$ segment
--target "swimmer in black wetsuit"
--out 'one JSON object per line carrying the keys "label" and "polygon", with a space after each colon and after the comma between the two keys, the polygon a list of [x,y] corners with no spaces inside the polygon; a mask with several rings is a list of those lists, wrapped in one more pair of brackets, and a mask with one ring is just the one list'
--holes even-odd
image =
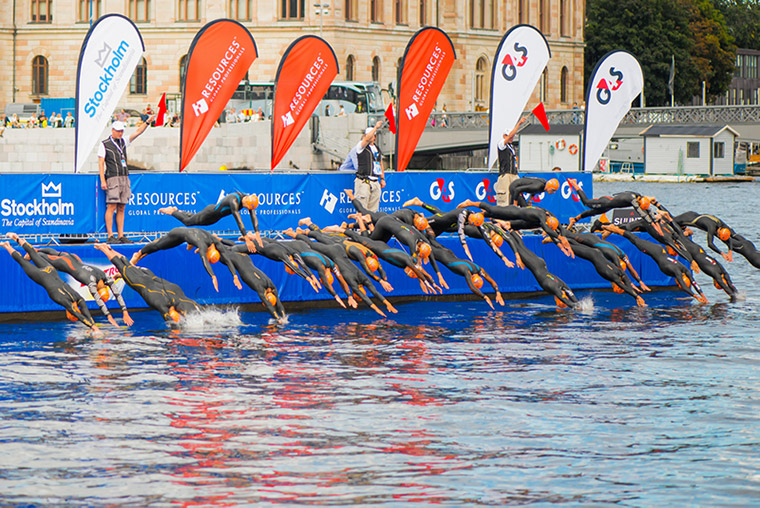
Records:
{"label": "swimmer in black wetsuit", "polygon": [[299,253],[291,251],[288,247],[277,240],[265,238],[262,245],[257,249],[256,253],[276,262],[282,262],[285,266],[286,273],[297,275],[307,280],[315,291],[318,292],[321,286],[317,279],[310,270],[305,261]]}
{"label": "swimmer in black wetsuit", "polygon": [[646,305],[642,297],[637,293],[636,289],[623,271],[620,265],[614,264],[608,260],[600,249],[582,244],[570,238],[571,246],[578,257],[591,262],[599,275],[610,282],[615,292],[624,292],[634,298],[638,306],[645,307]]}
{"label": "swimmer in black wetsuit", "polygon": [[495,309],[489,297],[481,292],[480,288],[483,284],[483,278],[490,283],[494,289],[497,303],[504,306],[504,301],[496,283],[483,269],[474,263],[457,257],[454,252],[440,244],[437,240],[433,239],[431,242],[432,247],[438,261],[442,263],[451,271],[455,274],[464,277],[471,291],[478,296],[484,299],[492,309]]}
{"label": "swimmer in black wetsuit", "polygon": [[650,257],[655,261],[662,272],[668,276],[673,277],[679,288],[702,303],[709,303],[700,287],[694,279],[689,269],[679,261],[669,256],[667,250],[660,244],[654,243],[639,237],[628,231],[617,226],[609,225],[604,225],[603,229],[623,236],[627,239],[642,252]]}
{"label": "swimmer in black wetsuit", "polygon": [[295,238],[305,241],[318,240],[312,243],[313,249],[331,258],[338,267],[342,277],[341,282],[344,290],[349,297],[349,303],[352,307],[356,306],[355,298],[359,297],[376,312],[384,317],[387,317],[362,289],[367,289],[385,305],[387,310],[394,313],[398,312],[388,300],[381,294],[377,290],[368,276],[351,262],[343,246],[330,239],[324,238],[328,235],[320,231],[316,225],[310,224],[308,232],[300,229],[295,230]]}
{"label": "swimmer in black wetsuit", "polygon": [[[509,187],[509,203],[521,207],[527,207],[534,196],[545,192],[552,195],[559,187],[559,181],[555,178],[548,180],[542,178],[532,177],[522,177],[512,182]],[[524,194],[529,194],[528,200],[525,199]]]}
{"label": "swimmer in black wetsuit", "polygon": [[643,217],[650,204],[652,203],[652,199],[632,191],[626,191],[618,193],[613,196],[605,196],[593,199],[589,199],[575,179],[568,178],[567,181],[574,189],[579,197],[583,205],[590,209],[568,220],[571,228],[575,222],[584,218],[599,215],[616,208],[627,208],[631,207],[635,210],[637,214]]}
{"label": "swimmer in black wetsuit", "polygon": [[133,323],[121,294],[112,277],[97,267],[84,264],[76,254],[57,251],[49,247],[39,248],[38,252],[57,270],[68,274],[87,288],[101,310],[112,325],[119,326],[109,311],[105,303],[108,297],[108,287],[115,297],[122,311],[125,324],[130,327]]}
{"label": "swimmer in black wetsuit", "polygon": [[[173,229],[162,237],[149,243],[134,254],[130,262],[134,265],[145,256],[158,251],[174,248],[186,242],[188,246],[188,250],[194,247],[201,258],[203,265],[207,272],[211,276],[214,288],[218,293],[218,281],[211,267],[211,262],[216,262],[213,258],[226,256],[226,253],[221,250],[222,244],[220,239],[205,230],[194,228],[179,227]],[[242,286],[233,267],[226,263],[231,273],[235,286],[240,290]]]}
{"label": "swimmer in black wetsuit", "polygon": [[255,266],[245,245],[241,244],[229,248],[226,243],[221,247],[227,251],[227,256],[220,259],[223,263],[231,263],[240,276],[243,282],[256,292],[259,297],[261,302],[272,317],[280,323],[283,323],[285,319],[285,309],[279,297],[277,289],[271,279],[263,272]]}
{"label": "swimmer in black wetsuit", "polygon": [[[706,231],[707,235],[707,243],[710,248],[722,256],[729,262],[733,261],[732,250],[745,257],[750,264],[757,268],[760,268],[760,252],[752,242],[735,231],[716,216],[703,214],[703,216],[694,212],[687,212],[674,218],[675,221],[682,226],[692,226]],[[724,253],[714,245],[714,236],[718,236],[728,247],[728,252]]]}
{"label": "swimmer in black wetsuit", "polygon": [[67,284],[63,282],[54,267],[49,263],[27,242],[14,233],[6,233],[6,236],[17,242],[27,253],[32,262],[24,259],[19,252],[12,248],[8,241],[0,243],[17,263],[19,264],[30,279],[44,288],[52,300],[66,310],[68,315],[72,316],[89,328],[95,334],[100,334],[83,298]]}
{"label": "swimmer in black wetsuit", "polygon": [[178,285],[158,277],[149,269],[131,264],[126,257],[112,249],[108,244],[95,244],[94,248],[103,252],[112,264],[119,270],[125,283],[139,294],[148,306],[159,312],[166,321],[180,322],[181,316],[200,310],[200,306],[195,302],[187,297]]}
{"label": "swimmer in black wetsuit", "polygon": [[540,207],[519,207],[511,205],[503,206],[491,205],[481,201],[473,201],[468,199],[458,205],[458,209],[470,206],[477,207],[484,211],[486,217],[493,219],[496,224],[500,224],[500,221],[508,221],[512,230],[541,228],[562,251],[569,257],[574,257],[572,250],[567,239],[558,232],[559,220],[550,212]]}
{"label": "swimmer in black wetsuit", "polygon": [[731,301],[736,301],[738,291],[732,282],[728,273],[722,265],[714,258],[706,253],[704,249],[690,238],[694,232],[687,228],[683,231],[687,238],[683,240],[684,245],[689,251],[696,262],[704,273],[712,278],[716,288],[725,291]]}
{"label": "swimmer in black wetsuit", "polygon": [[524,266],[528,268],[534,276],[539,285],[547,292],[554,296],[557,306],[574,308],[578,304],[578,300],[572,291],[566,283],[554,275],[549,272],[545,261],[540,257],[531,251],[524,245],[521,235],[516,231],[509,230],[506,234],[511,235],[513,248],[520,257]]}
{"label": "swimmer in black wetsuit", "polygon": [[[216,204],[207,206],[197,213],[182,211],[173,206],[158,209],[160,213],[171,215],[180,221],[186,226],[205,226],[214,224],[224,217],[232,215],[235,220],[243,238],[251,252],[255,252],[255,244],[251,243],[254,238],[261,246],[261,239],[258,226],[258,222],[255,210],[259,203],[256,193],[247,195],[241,192],[234,192],[227,195]],[[248,209],[254,231],[253,233],[247,232],[239,212],[244,208]]]}

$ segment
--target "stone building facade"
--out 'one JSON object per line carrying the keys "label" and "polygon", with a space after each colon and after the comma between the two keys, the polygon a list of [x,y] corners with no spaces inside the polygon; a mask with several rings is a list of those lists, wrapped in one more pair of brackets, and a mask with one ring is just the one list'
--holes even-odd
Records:
{"label": "stone building facade", "polygon": [[442,91],[438,106],[445,104],[448,111],[467,111],[487,108],[493,55],[504,33],[515,24],[527,23],[539,28],[549,41],[552,56],[542,82],[534,92],[534,104],[541,97],[548,109],[568,108],[583,101],[583,32],[585,0],[320,0],[322,8],[303,0],[3,0],[9,9],[0,21],[0,65],[3,75],[0,85],[0,111],[4,104],[38,102],[43,97],[75,97],[77,58],[91,19],[107,13],[122,13],[135,22],[145,42],[145,79],[125,93],[120,106],[141,110],[149,103],[155,105],[161,93],[178,94],[180,90],[180,66],[195,35],[206,23],[219,18],[237,19],[251,31],[260,54],[248,73],[251,80],[272,80],[284,51],[293,40],[307,33],[320,35],[332,45],[341,67],[338,80],[378,81],[384,88],[396,80],[396,68],[410,39],[422,26],[438,26],[449,35],[457,52],[457,60]]}

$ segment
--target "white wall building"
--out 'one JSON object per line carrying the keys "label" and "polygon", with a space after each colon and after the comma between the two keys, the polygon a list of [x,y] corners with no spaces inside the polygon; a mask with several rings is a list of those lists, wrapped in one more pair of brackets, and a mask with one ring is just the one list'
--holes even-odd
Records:
{"label": "white wall building", "polygon": [[701,175],[712,176],[734,174],[734,149],[735,139],[739,136],[738,132],[727,126],[656,125],[652,125],[639,134],[644,138],[644,156],[645,174]]}
{"label": "white wall building", "polygon": [[555,166],[564,171],[581,171],[581,154],[583,125],[579,124],[563,125],[552,125],[547,133],[540,124],[534,124],[526,127],[519,132],[519,172],[542,172],[551,171]]}

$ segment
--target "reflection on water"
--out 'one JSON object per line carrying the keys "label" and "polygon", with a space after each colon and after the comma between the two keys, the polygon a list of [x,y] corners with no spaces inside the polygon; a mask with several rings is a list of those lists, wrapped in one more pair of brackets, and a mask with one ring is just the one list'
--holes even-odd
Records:
{"label": "reflection on water", "polygon": [[[0,500],[5,504],[72,505],[149,505],[226,506],[263,503],[319,504],[442,503],[455,505],[492,504],[753,505],[758,496],[760,387],[758,335],[758,271],[737,260],[727,268],[746,298],[734,303],[705,283],[711,305],[703,305],[669,290],[647,295],[648,308],[632,307],[630,298],[609,292],[579,292],[588,303],[583,311],[557,311],[550,297],[508,301],[506,307],[492,311],[482,301],[404,304],[392,319],[376,319],[374,312],[337,310],[294,313],[285,327],[271,326],[265,313],[216,313],[180,330],[166,330],[154,312],[135,313],[136,328],[113,330],[96,340],[68,321],[0,325]],[[673,186],[666,189],[674,200],[678,189],[705,192],[704,207],[714,202],[756,203],[756,198],[745,187]],[[750,224],[742,211],[723,213],[729,223]]]}

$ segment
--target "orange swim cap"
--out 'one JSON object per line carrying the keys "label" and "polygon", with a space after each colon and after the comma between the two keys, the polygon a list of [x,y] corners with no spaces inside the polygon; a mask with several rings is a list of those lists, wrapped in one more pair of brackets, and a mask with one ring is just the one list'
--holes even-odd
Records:
{"label": "orange swim cap", "polygon": [[77,317],[76,317],[67,310],[66,311],[66,315],[69,320],[74,322],[78,321]]}
{"label": "orange swim cap", "polygon": [[334,277],[331,271],[326,269],[325,274],[324,281],[328,286],[332,286],[332,285],[334,281]]}
{"label": "orange swim cap", "polygon": [[723,289],[718,282],[714,280],[713,283],[715,288],[719,290],[723,290]]}
{"label": "orange swim cap", "polygon": [[379,267],[379,263],[377,259],[374,257],[370,256],[365,258],[369,269],[373,272],[377,271]]}
{"label": "orange swim cap", "polygon": [[472,278],[472,282],[475,287],[479,289],[483,286],[484,282],[482,277],[481,276],[477,274],[473,274],[471,278]]}
{"label": "orange swim cap", "polygon": [[417,247],[417,251],[420,256],[424,258],[428,258],[430,255],[432,250],[429,244],[424,242],[418,242]]}
{"label": "orange swim cap", "polygon": [[491,236],[491,240],[493,244],[497,247],[501,247],[502,246],[504,241],[502,237],[502,236],[495,232],[492,232]]}
{"label": "orange swim cap", "polygon": [[671,256],[675,257],[676,255],[677,257],[677,252],[670,246],[666,246],[667,253]]}
{"label": "orange swim cap", "polygon": [[622,271],[626,271],[627,267],[627,265],[625,261],[621,260],[620,262],[620,266],[622,270]]}
{"label": "orange swim cap", "polygon": [[687,275],[686,274],[682,274],[682,278],[686,286],[689,287],[691,286],[691,281]]}
{"label": "orange swim cap", "polygon": [[109,300],[110,294],[108,288],[104,287],[100,287],[97,291],[100,297],[103,302],[107,302]]}
{"label": "orange swim cap", "polygon": [[418,230],[423,231],[427,229],[428,227],[428,223],[427,219],[423,216],[419,214],[415,216],[414,221],[414,225]]}
{"label": "orange swim cap", "polygon": [[[568,306],[563,302],[556,296],[554,297],[555,299],[556,305],[561,308],[565,308]],[[564,296],[564,291],[563,294]]]}
{"label": "orange swim cap", "polygon": [[482,225],[484,221],[484,214],[480,212],[476,212],[478,213],[471,213],[468,218],[470,224],[476,227],[478,227]]}
{"label": "orange swim cap", "polygon": [[417,274],[416,273],[411,267],[407,266],[404,270],[404,271],[408,277],[413,278],[417,278]]}
{"label": "orange swim cap", "polygon": [[559,227],[559,222],[557,218],[553,216],[548,216],[546,220],[547,225],[552,229],[555,230]]}
{"label": "orange swim cap", "polygon": [[291,268],[290,266],[286,264],[285,267],[286,274],[287,273],[291,275],[294,275],[295,273]]}
{"label": "orange swim cap", "polygon": [[181,315],[177,310],[172,307],[171,309],[170,307],[169,315],[170,319],[176,323],[180,322],[181,316]]}
{"label": "orange swim cap", "polygon": [[220,258],[220,254],[219,252],[214,245],[210,245],[207,250],[207,257],[210,263],[214,264],[214,263],[218,262]]}
{"label": "orange swim cap", "polygon": [[250,194],[243,197],[242,202],[243,206],[249,210],[253,210],[257,208],[259,204],[259,200],[256,194]]}
{"label": "orange swim cap", "polygon": [[638,200],[640,206],[643,210],[647,210],[650,206],[651,202],[650,198],[646,196],[640,196]]}
{"label": "orange swim cap", "polygon": [[266,294],[266,298],[269,303],[273,306],[275,306],[277,302],[277,298],[275,294],[273,292],[269,291]]}
{"label": "orange swim cap", "polygon": [[559,183],[557,179],[553,178],[546,182],[545,189],[546,192],[552,193],[556,191],[559,187]]}
{"label": "orange swim cap", "polygon": [[731,232],[727,227],[723,227],[718,230],[718,236],[722,241],[726,241],[730,238],[731,234]]}

